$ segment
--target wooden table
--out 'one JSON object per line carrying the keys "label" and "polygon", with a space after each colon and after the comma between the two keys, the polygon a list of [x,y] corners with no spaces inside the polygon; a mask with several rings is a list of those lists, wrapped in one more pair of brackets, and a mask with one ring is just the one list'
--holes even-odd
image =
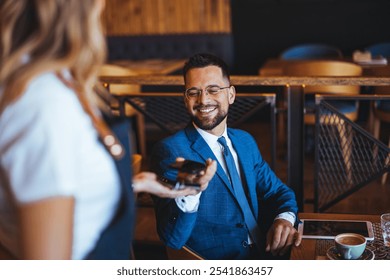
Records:
{"label": "wooden table", "polygon": [[185,60],[183,59],[149,59],[145,60],[117,60],[108,62],[111,64],[122,66],[127,68],[133,71],[138,75],[165,75],[170,74],[174,72],[183,68]]}
{"label": "wooden table", "polygon": [[[301,245],[298,247],[293,247],[291,253],[290,259],[295,260],[310,260],[327,259],[326,255],[316,255],[316,249],[317,243],[325,240],[313,239],[302,239]],[[299,216],[300,219],[323,219],[346,220],[367,220],[373,223],[380,223],[380,215],[367,215],[345,214],[336,214],[314,213],[300,213]]]}

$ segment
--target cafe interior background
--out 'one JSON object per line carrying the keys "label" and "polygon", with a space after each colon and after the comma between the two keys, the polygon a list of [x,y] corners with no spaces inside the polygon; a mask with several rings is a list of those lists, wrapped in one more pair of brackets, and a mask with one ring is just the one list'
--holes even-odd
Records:
{"label": "cafe interior background", "polygon": [[[194,51],[210,48],[228,62],[233,75],[259,75],[259,69],[270,59],[275,59],[286,49],[295,45],[311,43],[325,44],[335,46],[341,50],[344,57],[351,58],[355,50],[364,50],[367,46],[377,43],[390,42],[390,18],[388,14],[390,7],[390,1],[383,0],[219,0],[107,0],[103,17],[109,50],[109,60],[128,59],[185,59]],[[390,177],[383,185],[379,176],[375,180],[358,188],[323,212],[367,214],[378,214],[390,211]],[[142,248],[142,252],[146,252],[148,247],[155,255],[161,245],[155,232],[154,217],[151,200],[145,195],[140,195],[138,199],[138,218],[136,231],[135,250]],[[258,112],[239,125],[254,135],[266,160],[270,161],[272,137],[267,137],[269,130],[270,113]],[[302,212],[313,212],[313,208],[314,152],[304,154],[304,193]],[[283,180],[287,181],[287,149],[284,139],[277,139],[275,171]],[[146,120],[145,131],[146,148],[142,160],[142,168],[148,170],[148,155],[152,145],[161,137],[162,133]],[[246,87],[242,86],[237,90],[251,92],[272,92],[278,90],[271,86]],[[385,122],[381,127],[381,141],[388,145],[390,125]],[[358,119],[365,125],[368,118],[368,109],[363,107]],[[181,75],[180,68],[169,75]],[[138,255],[140,259],[148,256]],[[132,48],[131,52],[125,48]]]}
{"label": "cafe interior background", "polygon": [[106,2],[105,15],[107,36],[114,36],[189,34],[207,34],[222,33],[231,35],[234,43],[232,51],[234,55],[234,62],[231,66],[234,74],[257,74],[259,68],[269,57],[277,57],[283,50],[296,44],[309,43],[323,43],[339,47],[347,55],[352,55],[353,50],[362,49],[371,44],[390,41],[390,20],[388,13],[390,2],[386,0],[240,0],[111,0]]}

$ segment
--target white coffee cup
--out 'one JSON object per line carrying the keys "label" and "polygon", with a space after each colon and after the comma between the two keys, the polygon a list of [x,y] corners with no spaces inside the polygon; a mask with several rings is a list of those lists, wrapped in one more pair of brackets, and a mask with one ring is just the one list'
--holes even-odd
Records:
{"label": "white coffee cup", "polygon": [[366,247],[366,241],[365,237],[359,234],[351,233],[342,233],[344,234],[340,234],[335,237],[335,246],[342,259],[351,260],[358,259],[363,253]]}

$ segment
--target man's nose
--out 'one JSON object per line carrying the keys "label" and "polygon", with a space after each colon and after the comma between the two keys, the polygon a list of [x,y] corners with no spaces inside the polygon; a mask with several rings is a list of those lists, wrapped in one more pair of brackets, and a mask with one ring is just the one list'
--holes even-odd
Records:
{"label": "man's nose", "polygon": [[209,99],[209,95],[207,91],[208,90],[204,90],[203,88],[198,96],[198,103],[204,104]]}

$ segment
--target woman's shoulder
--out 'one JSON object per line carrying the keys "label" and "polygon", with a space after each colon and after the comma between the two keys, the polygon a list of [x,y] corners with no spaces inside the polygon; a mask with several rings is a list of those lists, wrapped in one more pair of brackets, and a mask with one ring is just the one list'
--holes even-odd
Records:
{"label": "woman's shoulder", "polygon": [[36,102],[40,104],[48,105],[54,105],[58,103],[60,104],[64,102],[68,103],[73,102],[77,102],[78,104],[77,98],[73,90],[68,87],[58,78],[56,74],[51,72],[47,72],[40,75],[34,78],[29,84],[24,94],[21,98],[27,99],[31,102]]}
{"label": "woman's shoulder", "polygon": [[7,106],[0,118],[0,130],[3,137],[0,137],[0,142],[9,141],[21,135],[25,137],[38,135],[44,133],[47,137],[50,135],[56,135],[59,131],[61,135],[66,135],[65,130],[74,132],[68,135],[72,135],[86,127],[85,124],[88,124],[88,118],[81,105],[76,95],[70,88],[66,87],[54,73],[44,73],[31,80],[24,92],[17,100]]}
{"label": "woman's shoulder", "polygon": [[10,118],[16,118],[20,121],[23,117],[30,119],[47,119],[47,121],[57,121],[63,118],[68,118],[69,121],[74,118],[78,118],[85,113],[74,91],[66,86],[57,76],[55,73],[47,72],[35,77],[28,85],[25,91],[14,103],[10,104],[5,112],[8,111]]}

